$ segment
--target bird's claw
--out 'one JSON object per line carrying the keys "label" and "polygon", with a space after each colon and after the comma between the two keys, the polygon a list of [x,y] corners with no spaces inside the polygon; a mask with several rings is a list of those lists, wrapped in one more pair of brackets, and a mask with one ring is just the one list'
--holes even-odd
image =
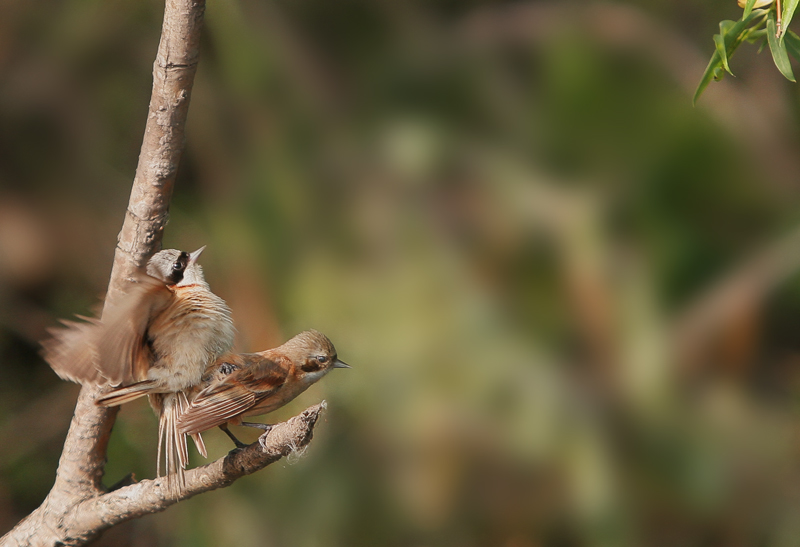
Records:
{"label": "bird's claw", "polygon": [[267,451],[267,438],[272,429],[272,426],[269,426],[269,428],[265,430],[263,434],[259,436],[258,441],[263,450]]}

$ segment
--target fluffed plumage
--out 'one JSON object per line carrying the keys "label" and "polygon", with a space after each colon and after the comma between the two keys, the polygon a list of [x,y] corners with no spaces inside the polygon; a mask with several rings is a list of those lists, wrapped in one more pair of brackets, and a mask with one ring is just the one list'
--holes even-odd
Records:
{"label": "fluffed plumage", "polygon": [[[228,305],[210,290],[196,261],[203,248],[191,254],[172,249],[160,251],[149,260],[146,273],[138,273],[123,298],[104,312],[102,319],[87,319],[82,323],[71,321],[65,322],[66,328],[54,331],[51,339],[43,343],[45,359],[62,378],[81,383],[109,384],[119,386],[98,398],[96,404],[103,406],[116,406],[147,395],[159,419],[159,473],[163,447],[170,490],[179,491],[183,481],[182,472],[189,461],[185,435],[176,430],[177,416],[189,405],[183,390],[190,390],[200,382],[207,367],[232,347],[235,332]],[[192,435],[201,454],[206,453],[202,438],[198,434]]]}

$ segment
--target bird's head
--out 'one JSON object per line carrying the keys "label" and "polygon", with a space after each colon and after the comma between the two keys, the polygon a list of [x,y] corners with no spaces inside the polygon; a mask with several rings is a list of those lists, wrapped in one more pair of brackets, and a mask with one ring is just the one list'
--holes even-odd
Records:
{"label": "bird's head", "polygon": [[280,348],[295,366],[299,377],[308,384],[314,383],[334,368],[350,368],[349,365],[338,359],[337,352],[331,341],[323,334],[315,330],[308,330],[297,335],[288,341]]}
{"label": "bird's head", "polygon": [[204,278],[201,266],[196,261],[205,248],[204,246],[191,253],[174,249],[167,249],[157,252],[148,262],[147,273],[169,285],[178,286],[185,286],[197,284],[205,284]]}

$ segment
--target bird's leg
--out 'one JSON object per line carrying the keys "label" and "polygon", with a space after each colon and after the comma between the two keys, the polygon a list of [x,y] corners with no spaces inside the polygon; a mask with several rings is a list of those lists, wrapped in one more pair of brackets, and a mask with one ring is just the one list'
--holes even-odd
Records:
{"label": "bird's leg", "polygon": [[247,445],[234,436],[234,435],[228,428],[226,423],[219,425],[220,429],[225,432],[234,443],[237,449],[241,449],[246,447]]}
{"label": "bird's leg", "polygon": [[242,421],[240,425],[244,426],[251,427],[263,430],[265,432],[269,432],[273,427],[273,425],[260,423],[250,422],[246,422]]}

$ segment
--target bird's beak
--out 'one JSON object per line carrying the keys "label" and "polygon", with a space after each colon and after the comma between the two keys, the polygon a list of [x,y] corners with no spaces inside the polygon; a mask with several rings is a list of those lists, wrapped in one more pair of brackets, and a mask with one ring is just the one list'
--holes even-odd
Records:
{"label": "bird's beak", "polygon": [[351,366],[338,359],[336,360],[335,360],[332,366],[334,368],[352,368]]}
{"label": "bird's beak", "polygon": [[205,244],[204,246],[193,252],[189,255],[189,260],[187,265],[194,264],[202,253],[206,247]]}

